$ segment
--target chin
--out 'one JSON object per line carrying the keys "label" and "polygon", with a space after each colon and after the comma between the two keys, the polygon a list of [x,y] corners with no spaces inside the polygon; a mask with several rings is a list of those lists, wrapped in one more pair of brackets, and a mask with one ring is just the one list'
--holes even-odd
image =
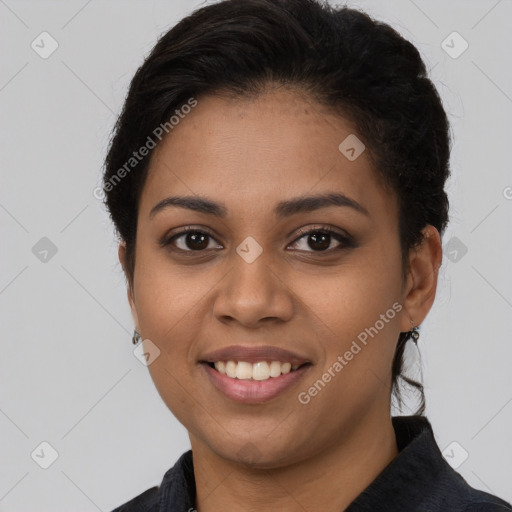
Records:
{"label": "chin", "polygon": [[272,469],[289,465],[299,461],[304,458],[305,454],[303,450],[299,450],[297,444],[290,441],[285,442],[283,438],[277,438],[274,443],[269,442],[267,436],[263,435],[259,440],[254,435],[246,437],[253,439],[249,440],[232,438],[218,442],[209,443],[209,449],[214,452],[220,457],[233,463],[240,464],[256,469]]}

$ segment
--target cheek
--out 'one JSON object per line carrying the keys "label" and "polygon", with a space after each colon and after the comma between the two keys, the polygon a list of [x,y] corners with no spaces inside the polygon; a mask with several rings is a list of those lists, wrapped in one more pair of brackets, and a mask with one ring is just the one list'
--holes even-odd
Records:
{"label": "cheek", "polygon": [[[149,251],[142,245],[137,255],[134,284],[135,294],[135,302],[140,330],[144,338],[148,339],[157,346],[160,351],[158,358],[149,366],[150,373],[159,391],[176,397],[178,403],[183,392],[179,392],[180,384],[186,376],[192,363],[190,356],[190,349],[193,345],[199,329],[198,318],[204,316],[205,296],[213,284],[206,278],[202,280],[193,278],[191,274],[187,275],[184,271],[177,272],[175,266],[173,270],[158,251]],[[169,406],[169,401],[165,399]]]}
{"label": "cheek", "polygon": [[[301,295],[314,311],[317,316],[329,327],[332,332],[340,335],[340,339],[346,340],[357,335],[366,328],[374,325],[387,310],[396,302],[400,302],[401,279],[399,266],[387,264],[386,260],[376,261],[373,257],[353,265],[343,267],[335,274],[321,278],[315,279],[315,287],[303,280],[304,286]],[[386,325],[397,324],[396,306],[386,317]]]}
{"label": "cheek", "polygon": [[348,403],[363,401],[383,389],[390,393],[389,381],[391,374],[391,366],[400,328],[401,294],[401,268],[396,259],[381,253],[381,259],[369,257],[364,262],[362,258],[357,265],[341,269],[338,275],[317,283],[324,286],[315,287],[315,293],[310,295],[308,301],[314,313],[311,317],[317,324],[317,328],[328,335],[320,337],[325,359],[311,380],[320,379],[324,382],[328,381],[329,392],[325,394],[325,400],[336,400],[336,393]]}
{"label": "cheek", "polygon": [[139,324],[144,337],[150,339],[160,351],[158,356],[148,367],[151,377],[160,396],[169,409],[180,422],[187,425],[194,423],[191,419],[192,410],[197,403],[197,392],[194,388],[194,380],[191,373],[194,369],[191,353],[200,328],[198,318],[204,315],[204,297],[208,283],[204,281],[192,282],[190,278],[182,277],[166,272],[164,267],[152,264],[147,259],[144,263],[141,257],[136,286],[136,302]]}
{"label": "cheek", "polygon": [[[374,295],[371,300],[359,292],[350,294],[348,289],[344,289],[344,299],[338,301],[339,307],[333,307],[333,300],[327,300],[323,303],[317,303],[317,311],[321,312],[323,322],[329,322],[329,335],[318,339],[322,345],[323,359],[298,392],[297,400],[307,408],[309,418],[322,417],[324,421],[334,425],[342,423],[348,418],[355,418],[365,413],[375,401],[386,405],[391,392],[391,368],[399,330],[398,311],[400,304],[384,294],[377,302]],[[318,329],[327,330],[318,322]]]}
{"label": "cheek", "polygon": [[179,333],[185,333],[194,326],[198,327],[194,319],[204,305],[204,298],[215,283],[208,275],[202,274],[202,279],[198,272],[191,267],[171,265],[165,250],[148,248],[149,242],[142,241],[137,254],[134,283],[137,314],[141,329],[146,337],[152,336],[160,342],[167,342],[180,338]]}

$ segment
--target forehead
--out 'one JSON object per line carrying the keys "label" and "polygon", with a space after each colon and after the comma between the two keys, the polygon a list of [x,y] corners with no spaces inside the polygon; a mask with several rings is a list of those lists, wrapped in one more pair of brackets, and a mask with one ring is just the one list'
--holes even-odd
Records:
{"label": "forehead", "polygon": [[[197,106],[185,115],[154,151],[140,206],[140,213],[148,212],[155,203],[169,195],[200,195],[217,198],[248,213],[259,212],[264,204],[276,203],[283,198],[337,191],[368,205],[369,210],[387,208],[390,194],[379,185],[364,147],[359,144],[355,127],[348,121],[306,95],[293,90],[279,89],[250,98],[231,98],[224,96],[206,96],[198,99]],[[357,158],[352,158],[354,152],[346,154],[347,145],[355,148]]]}

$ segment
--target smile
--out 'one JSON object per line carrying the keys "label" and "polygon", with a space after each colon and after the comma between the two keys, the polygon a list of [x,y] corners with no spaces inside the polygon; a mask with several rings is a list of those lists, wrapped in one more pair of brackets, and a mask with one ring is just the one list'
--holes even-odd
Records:
{"label": "smile", "polygon": [[301,365],[293,365],[289,362],[271,361],[260,361],[255,363],[251,363],[246,361],[237,361],[230,360],[228,361],[217,361],[212,365],[220,373],[229,377],[244,380],[253,380],[262,381],[278,377],[282,375],[287,374],[298,369]]}
{"label": "smile", "polygon": [[273,361],[269,362],[263,361],[252,363],[241,361],[236,362],[231,360],[226,362],[222,361],[211,363],[204,362],[200,365],[205,371],[210,383],[225,397],[236,402],[248,404],[255,404],[267,402],[288,390],[302,378],[312,365],[308,362],[301,365],[292,365],[288,362]]}
{"label": "smile", "polygon": [[290,351],[281,347],[266,345],[230,345],[200,355],[198,362],[207,377],[210,384],[226,398],[236,402],[251,404],[263,403],[272,399],[288,390],[298,382],[309,370],[313,365],[313,360],[306,355]]}

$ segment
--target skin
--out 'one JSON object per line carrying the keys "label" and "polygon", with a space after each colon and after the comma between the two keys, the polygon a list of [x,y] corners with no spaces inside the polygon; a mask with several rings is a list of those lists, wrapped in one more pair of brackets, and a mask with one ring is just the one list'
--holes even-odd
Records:
{"label": "skin", "polygon": [[[396,196],[379,182],[366,152],[350,162],[337,148],[349,134],[358,134],[352,125],[296,90],[275,87],[252,99],[235,99],[219,96],[199,97],[198,104],[155,150],[139,206],[134,277],[127,292],[135,324],[144,339],[150,339],[162,352],[148,368],[164,403],[188,430],[193,451],[198,512],[265,510],[298,511],[334,511],[344,510],[398,454],[390,416],[391,366],[399,333],[423,322],[434,300],[441,257],[441,240],[435,227],[426,226],[424,243],[410,252],[410,271],[403,281]],[[297,384],[271,400],[260,404],[239,404],[227,398],[211,385],[198,361],[207,351],[236,344],[281,346],[307,356],[314,364]],[[299,392],[308,390],[366,328],[373,325],[396,302],[403,307],[307,405],[296,399]],[[368,216],[348,207],[332,206],[284,218],[274,216],[275,203],[302,195],[341,192],[363,205]],[[174,195],[199,195],[224,204],[229,213],[223,218],[171,206],[150,217],[150,210],[161,200]],[[200,253],[185,235],[164,248],[158,243],[166,234],[188,225],[213,231]],[[331,236],[324,249],[296,230],[302,227],[307,230],[330,227],[349,234],[356,243],[348,247]],[[250,235],[264,250],[250,265],[235,250]],[[125,247],[121,243],[118,254],[124,267]]]}

